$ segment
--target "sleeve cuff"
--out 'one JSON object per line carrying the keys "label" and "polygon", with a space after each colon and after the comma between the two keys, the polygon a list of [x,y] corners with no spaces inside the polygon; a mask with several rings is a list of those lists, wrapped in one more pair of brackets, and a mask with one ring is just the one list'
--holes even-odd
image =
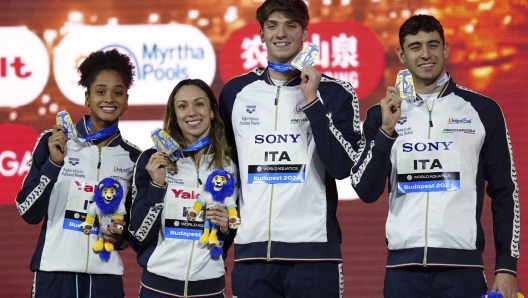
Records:
{"label": "sleeve cuff", "polygon": [[58,167],[62,168],[64,164],[64,161],[61,162],[63,163],[58,164],[52,161],[51,158],[48,158],[49,161],[54,165]]}
{"label": "sleeve cuff", "polygon": [[496,260],[495,269],[495,274],[500,273],[507,273],[516,276],[517,266],[517,258],[507,255],[505,256],[497,256]]}
{"label": "sleeve cuff", "polygon": [[53,162],[52,162],[50,158],[48,158],[48,159],[45,163],[41,169],[41,173],[52,180],[55,183],[57,180],[63,165],[65,165],[63,161],[62,165],[58,165]]}
{"label": "sleeve cuff", "polygon": [[506,273],[514,276],[517,277],[516,272],[514,271],[508,270],[498,269],[500,270],[496,270],[494,273],[494,275],[501,273]]}
{"label": "sleeve cuff", "polygon": [[220,233],[221,233],[224,235],[228,235],[231,230],[228,224],[228,229],[226,233],[222,233],[221,231],[219,228]]}
{"label": "sleeve cuff", "polygon": [[315,99],[310,102],[306,105],[302,107],[302,110],[305,110],[314,105],[315,105],[316,102],[319,101],[319,97],[316,97]]}
{"label": "sleeve cuff", "polygon": [[380,133],[377,134],[375,139],[374,141],[375,147],[379,150],[383,152],[390,152],[394,143],[396,140],[398,135],[396,131],[395,130],[392,136],[387,135],[380,127]]}
{"label": "sleeve cuff", "polygon": [[167,189],[168,184],[166,182],[162,185],[163,184],[159,184],[151,180],[151,184],[152,186],[160,188]]}
{"label": "sleeve cuff", "polygon": [[150,184],[148,190],[147,201],[150,206],[153,206],[164,202],[164,198],[167,190],[167,186],[156,186],[152,180]]}
{"label": "sleeve cuff", "polygon": [[301,109],[309,120],[312,125],[318,121],[326,117],[329,112],[325,107],[321,100],[317,98],[305,106],[301,108]]}
{"label": "sleeve cuff", "polygon": [[399,135],[396,131],[395,129],[392,134],[392,135],[389,134],[380,127],[380,131],[388,138],[396,140]]}

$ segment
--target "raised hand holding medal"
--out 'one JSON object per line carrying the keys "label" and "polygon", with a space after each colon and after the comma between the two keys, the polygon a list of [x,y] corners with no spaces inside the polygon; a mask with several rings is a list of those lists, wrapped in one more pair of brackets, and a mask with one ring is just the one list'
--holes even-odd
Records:
{"label": "raised hand holding medal", "polygon": [[390,136],[393,135],[395,127],[401,116],[401,104],[403,99],[413,103],[416,98],[416,94],[415,92],[411,74],[407,70],[403,70],[398,73],[395,86],[388,86],[387,88],[386,95],[380,102],[382,121],[381,130]]}
{"label": "raised hand holding medal", "polygon": [[71,119],[70,115],[65,111],[60,111],[57,115],[55,124],[52,129],[52,134],[48,140],[48,147],[50,154],[50,158],[52,162],[58,165],[62,164],[65,157],[67,153],[67,148],[66,143],[68,139],[69,134],[76,134],[75,128]]}
{"label": "raised hand holding medal", "polygon": [[91,120],[90,116],[85,118],[87,132],[89,133],[85,136],[81,136],[76,129],[75,125],[74,125],[68,112],[66,111],[62,111],[57,114],[56,121],[57,125],[63,126],[65,130],[64,132],[67,138],[72,140],[77,143],[86,143],[90,141],[95,141],[107,138],[117,133],[118,129],[117,124],[100,130],[94,133],[91,133],[92,127]]}
{"label": "raised hand holding medal", "polygon": [[163,152],[171,161],[175,161],[181,157],[181,152],[195,151],[203,148],[210,144],[210,139],[208,136],[201,139],[186,148],[181,148],[179,144],[173,139],[163,130],[159,128],[155,128],[151,133],[151,137],[158,152]]}
{"label": "raised hand holding medal", "polygon": [[319,55],[319,49],[316,44],[310,43],[292,60],[291,65],[300,70],[301,72],[301,90],[305,99],[308,104],[315,101],[318,98],[317,91],[320,81],[322,74],[313,67]]}
{"label": "raised hand holding medal", "polygon": [[163,176],[163,182],[165,175],[161,175],[166,172],[166,170],[160,173],[161,168],[165,169],[168,165],[163,157],[165,157],[174,162],[178,160],[183,152],[195,151],[203,148],[210,144],[210,139],[208,136],[199,140],[195,143],[186,148],[182,148],[169,134],[162,129],[156,127],[151,133],[151,138],[155,147],[158,152],[152,155],[146,167],[151,177],[156,183],[161,184],[156,180],[162,181],[161,176]]}
{"label": "raised hand holding medal", "polygon": [[179,144],[170,137],[167,132],[160,128],[155,128],[151,133],[151,138],[157,151],[162,153],[166,156],[172,161],[176,160],[174,153],[180,148]]}

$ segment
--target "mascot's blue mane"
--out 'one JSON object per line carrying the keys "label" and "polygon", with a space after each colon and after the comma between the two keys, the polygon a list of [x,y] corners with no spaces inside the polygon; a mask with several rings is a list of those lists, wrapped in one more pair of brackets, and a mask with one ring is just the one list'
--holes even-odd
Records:
{"label": "mascot's blue mane", "polygon": [[[214,201],[217,202],[223,203],[226,197],[229,197],[233,195],[235,186],[235,183],[233,174],[229,172],[222,169],[220,169],[212,172],[208,177],[206,183],[205,188],[212,196]],[[220,191],[214,191],[214,185],[212,181],[213,177],[218,175],[226,177],[227,182]],[[229,174],[231,178],[227,178]]]}
{"label": "mascot's blue mane", "polygon": [[[109,177],[107,177],[100,181],[97,186],[97,189],[94,196],[94,200],[96,204],[103,214],[112,214],[116,212],[123,197],[123,188],[119,181]],[[102,190],[105,188],[112,188],[116,189],[116,194],[113,199],[109,204],[105,203],[104,199],[102,196]],[[104,184],[103,188],[98,187],[100,184]],[[113,184],[118,184],[119,186],[117,189]]]}

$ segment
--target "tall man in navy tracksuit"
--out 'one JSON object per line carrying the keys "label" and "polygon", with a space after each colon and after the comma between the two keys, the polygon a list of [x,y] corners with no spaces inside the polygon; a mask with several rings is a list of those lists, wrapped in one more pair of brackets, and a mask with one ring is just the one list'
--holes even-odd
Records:
{"label": "tall man in navy tracksuit", "polygon": [[[361,139],[358,98],[350,84],[323,75],[309,64],[300,71],[289,65],[302,50],[303,42],[307,40],[309,15],[305,2],[301,0],[267,0],[258,9],[256,15],[261,27],[260,32],[261,40],[267,47],[268,67],[255,69],[245,75],[234,78],[226,84],[220,96],[220,113],[225,123],[228,137],[240,169],[241,191],[238,204],[242,222],[235,239],[235,265],[232,272],[233,295],[237,297],[339,297],[343,295],[343,284],[341,244],[341,232],[336,216],[338,198],[335,179],[347,178],[366,144]],[[359,171],[375,174],[376,169],[364,163]],[[363,190],[355,189],[361,196]]]}

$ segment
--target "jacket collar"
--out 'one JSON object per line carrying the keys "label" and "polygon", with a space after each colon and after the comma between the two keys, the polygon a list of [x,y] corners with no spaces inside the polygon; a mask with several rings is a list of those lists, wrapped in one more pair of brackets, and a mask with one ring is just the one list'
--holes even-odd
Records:
{"label": "jacket collar", "polygon": [[448,72],[449,79],[446,86],[443,88],[439,97],[443,97],[456,92],[457,88],[457,86],[452,77]]}
{"label": "jacket collar", "polygon": [[[300,85],[301,81],[300,74],[299,74],[289,80],[284,84],[281,86],[296,86]],[[267,84],[275,86],[275,85],[272,80],[269,73],[269,69],[270,68],[266,67],[263,72],[261,77]]]}

